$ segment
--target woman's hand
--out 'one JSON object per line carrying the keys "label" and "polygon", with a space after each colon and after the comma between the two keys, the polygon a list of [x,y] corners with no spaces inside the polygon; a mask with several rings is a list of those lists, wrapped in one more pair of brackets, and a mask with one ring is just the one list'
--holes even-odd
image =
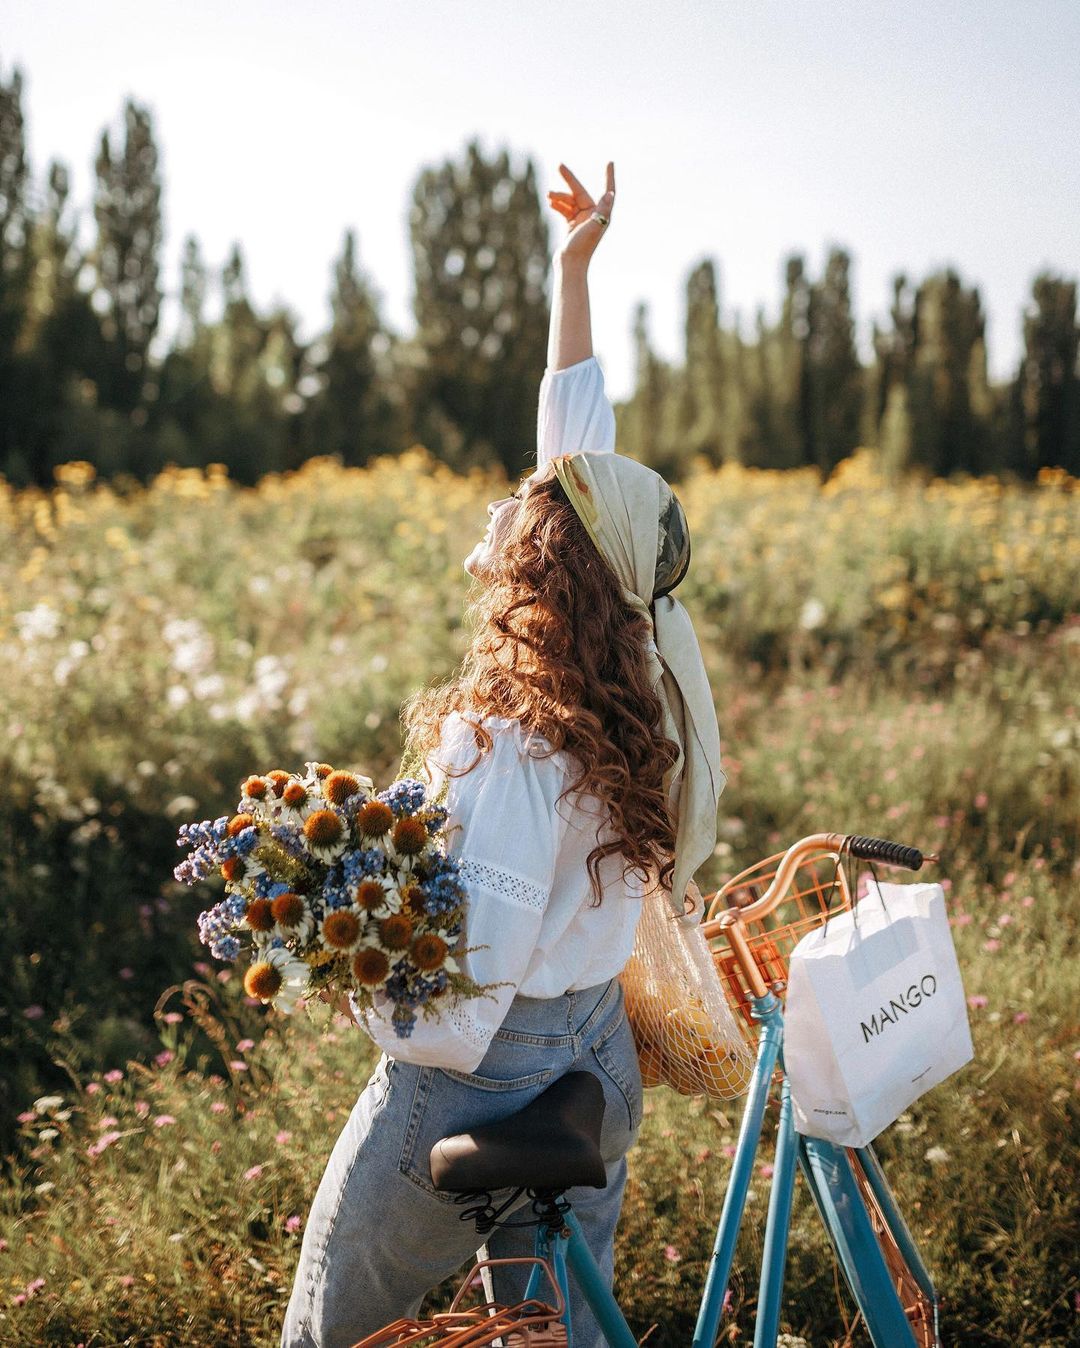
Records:
{"label": "woman's hand", "polygon": [[572,190],[568,192],[548,191],[549,204],[568,221],[569,231],[555,254],[556,260],[577,262],[583,266],[587,265],[607,227],[591,217],[597,211],[610,221],[615,197],[614,164],[609,161],[606,171],[606,190],[596,203],[572,172],[562,163],[558,167]]}
{"label": "woman's hand", "polygon": [[318,993],[319,999],[331,1006],[334,1010],[339,1012],[354,1023],[357,1023],[351,1009],[347,994],[343,992],[334,993],[325,988]]}

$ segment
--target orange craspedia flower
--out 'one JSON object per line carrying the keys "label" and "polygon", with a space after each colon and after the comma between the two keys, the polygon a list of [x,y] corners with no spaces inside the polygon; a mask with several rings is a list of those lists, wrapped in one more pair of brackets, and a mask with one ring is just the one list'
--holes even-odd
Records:
{"label": "orange craspedia flower", "polygon": [[249,813],[241,813],[234,816],[229,822],[227,826],[227,836],[231,837],[235,836],[244,829],[253,825],[255,821],[253,816]]}
{"label": "orange craspedia flower", "polygon": [[387,892],[382,885],[373,880],[367,879],[360,882],[356,892],[356,901],[361,907],[370,912],[375,910],[384,903]]}
{"label": "orange craspedia flower", "polygon": [[267,961],[260,961],[250,967],[245,974],[244,981],[245,992],[250,996],[265,999],[272,999],[282,987],[283,976],[279,968]]}
{"label": "orange craspedia flower", "polygon": [[418,968],[423,971],[432,971],[441,967],[449,950],[447,944],[441,937],[433,933],[424,933],[414,939],[410,948],[410,956]]}
{"label": "orange craspedia flower", "polygon": [[352,972],[361,985],[375,985],[384,981],[389,971],[389,959],[383,951],[368,947],[359,951],[352,957]]}
{"label": "orange craspedia flower", "polygon": [[339,841],[343,832],[342,820],[331,810],[316,810],[303,823],[303,832],[309,843],[316,846],[329,846]]}
{"label": "orange craspedia flower", "polygon": [[229,857],[220,866],[221,873],[225,879],[231,882],[235,881],[242,877],[244,873],[244,862],[242,858],[238,857]]}
{"label": "orange craspedia flower", "polygon": [[393,811],[382,801],[373,800],[365,803],[356,814],[356,823],[361,834],[371,837],[380,837],[390,830],[394,821]]}
{"label": "orange craspedia flower", "polygon": [[323,923],[322,931],[324,939],[328,945],[337,949],[346,949],[354,943],[360,931],[360,920],[357,914],[347,909],[339,909],[328,914]]}
{"label": "orange craspedia flower", "polygon": [[414,925],[411,919],[404,913],[397,913],[383,919],[379,924],[379,937],[383,944],[393,950],[403,950],[408,946],[413,934]]}
{"label": "orange craspedia flower", "polygon": [[287,805],[295,807],[304,803],[308,797],[308,789],[301,783],[296,780],[286,785],[280,793],[281,797]]}
{"label": "orange craspedia flower", "polygon": [[423,848],[427,840],[427,831],[424,825],[420,820],[410,817],[405,817],[397,821],[393,828],[392,839],[395,848],[406,855],[419,853]]}
{"label": "orange craspedia flower", "polygon": [[305,915],[305,906],[301,896],[293,892],[287,892],[275,897],[271,902],[271,911],[275,920],[283,926],[297,926]]}
{"label": "orange craspedia flower", "polygon": [[274,794],[277,798],[281,797],[285,785],[291,776],[288,772],[278,769],[265,774],[267,780],[271,783]]}
{"label": "orange craspedia flower", "polygon": [[269,899],[260,897],[253,900],[248,904],[245,915],[249,925],[254,930],[265,932],[274,929],[275,919],[272,909],[272,904]]}
{"label": "orange craspedia flower", "polygon": [[248,777],[242,784],[242,795],[255,799],[265,799],[272,787],[265,777],[254,775]]}
{"label": "orange craspedia flower", "polygon": [[329,774],[323,781],[323,795],[335,804],[340,805],[349,797],[360,790],[360,783],[355,775],[343,770],[338,770]]}

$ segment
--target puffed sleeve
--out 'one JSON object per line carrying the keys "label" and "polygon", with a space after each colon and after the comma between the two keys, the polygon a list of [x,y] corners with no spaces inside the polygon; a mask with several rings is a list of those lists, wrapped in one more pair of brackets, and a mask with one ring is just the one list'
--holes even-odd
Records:
{"label": "puffed sleeve", "polygon": [[559,370],[546,369],[540,384],[537,433],[537,468],[552,458],[565,453],[587,452],[610,453],[615,451],[615,414],[605,391],[604,375],[597,358],[593,356]]}
{"label": "puffed sleeve", "polygon": [[[468,774],[450,777],[445,803],[448,853],[458,861],[468,894],[463,945],[482,947],[458,958],[460,969],[480,983],[501,983],[487,995],[442,1001],[438,1018],[426,1019],[420,1013],[410,1037],[398,1038],[389,1019],[392,1005],[384,996],[376,996],[376,1009],[365,1012],[353,1003],[355,1017],[388,1056],[407,1062],[471,1072],[479,1065],[514,996],[535,949],[554,878],[557,852],[565,822],[554,804],[566,781],[558,758],[538,759],[528,752],[528,739],[516,720],[490,716],[483,719],[493,738],[492,748]],[[478,753],[471,727],[455,712],[447,719],[437,760],[439,764],[466,767]],[[443,775],[433,766],[432,792],[438,792]]]}

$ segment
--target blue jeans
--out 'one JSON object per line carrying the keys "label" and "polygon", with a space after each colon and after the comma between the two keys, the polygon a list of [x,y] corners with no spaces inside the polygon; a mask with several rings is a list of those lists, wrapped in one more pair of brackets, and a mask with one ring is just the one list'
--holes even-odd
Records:
{"label": "blue jeans", "polygon": [[[382,1056],[336,1142],[309,1213],[281,1338],[281,1348],[345,1348],[397,1318],[416,1315],[425,1293],[457,1270],[466,1271],[482,1241],[471,1221],[460,1221],[461,1206],[432,1186],[428,1157],[437,1139],[514,1114],[569,1070],[589,1070],[603,1083],[605,1103],[601,1148],[607,1171],[607,1188],[573,1187],[566,1192],[609,1287],[613,1281],[614,1236],[627,1176],[626,1153],[636,1140],[643,1113],[641,1078],[619,981],[612,981],[550,999],[515,998],[475,1073],[418,1066]],[[495,1228],[486,1239],[490,1257],[532,1255],[535,1227]],[[605,1343],[589,1308],[571,1283],[572,1348],[600,1348]],[[496,1299],[509,1304],[522,1298],[529,1267],[493,1269]],[[527,1196],[504,1215],[518,1221],[531,1213]],[[508,1197],[512,1189],[493,1193],[495,1203]]]}

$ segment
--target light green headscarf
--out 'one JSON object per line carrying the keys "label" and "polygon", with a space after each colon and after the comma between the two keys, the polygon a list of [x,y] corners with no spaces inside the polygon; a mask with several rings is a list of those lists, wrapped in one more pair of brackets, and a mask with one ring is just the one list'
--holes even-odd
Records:
{"label": "light green headscarf", "polygon": [[595,546],[621,580],[625,602],[649,617],[655,637],[646,650],[651,680],[663,706],[663,734],[680,746],[679,758],[663,778],[670,808],[677,823],[674,870],[669,900],[675,914],[684,917],[687,884],[715,848],[718,800],[727,780],[720,761],[719,729],[712,694],[696,634],[686,608],[669,593],[654,598],[659,560],[664,556],[666,522],[672,519],[673,491],[657,472],[636,460],[615,453],[580,452],[553,457],[553,470]]}

